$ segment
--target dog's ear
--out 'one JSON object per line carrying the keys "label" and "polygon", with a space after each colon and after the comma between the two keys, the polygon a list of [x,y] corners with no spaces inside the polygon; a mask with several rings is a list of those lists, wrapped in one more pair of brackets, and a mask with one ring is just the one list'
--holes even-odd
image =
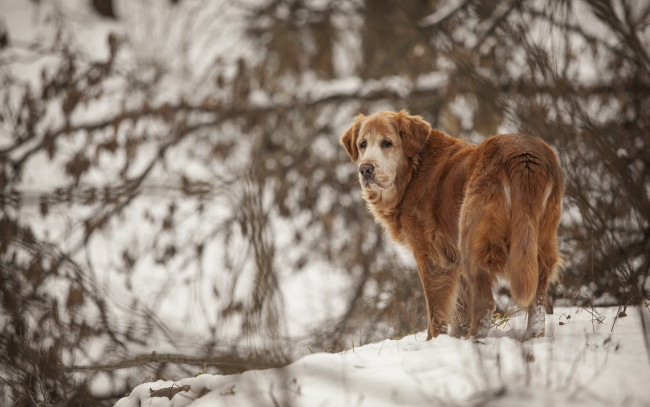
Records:
{"label": "dog's ear", "polygon": [[431,126],[419,116],[411,116],[406,110],[402,110],[399,112],[394,114],[395,125],[402,139],[404,153],[409,158],[414,157],[423,149],[431,130]]}
{"label": "dog's ear", "polygon": [[362,114],[358,114],[355,118],[353,123],[344,133],[340,140],[340,142],[346,150],[350,157],[353,162],[358,160],[358,151],[356,143],[359,131],[362,121],[367,117]]}

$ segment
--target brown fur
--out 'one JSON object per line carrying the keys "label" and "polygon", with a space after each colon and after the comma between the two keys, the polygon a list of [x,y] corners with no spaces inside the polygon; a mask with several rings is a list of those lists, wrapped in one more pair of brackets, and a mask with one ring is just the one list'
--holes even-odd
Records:
{"label": "brown fur", "polygon": [[446,331],[447,323],[451,323],[452,334],[458,336],[485,336],[490,325],[494,302],[491,290],[497,275],[510,281],[512,296],[520,307],[529,307],[529,326],[525,337],[540,336],[540,331],[531,327],[535,306],[545,306],[547,286],[560,262],[557,246],[556,232],[560,217],[563,186],[562,173],[554,153],[540,138],[514,134],[494,136],[477,145],[459,140],[433,129],[421,117],[402,112],[380,112],[370,116],[359,115],[340,140],[353,161],[359,161],[360,175],[364,198],[376,220],[384,226],[393,240],[410,248],[415,258],[427,302],[428,320],[428,339]]}

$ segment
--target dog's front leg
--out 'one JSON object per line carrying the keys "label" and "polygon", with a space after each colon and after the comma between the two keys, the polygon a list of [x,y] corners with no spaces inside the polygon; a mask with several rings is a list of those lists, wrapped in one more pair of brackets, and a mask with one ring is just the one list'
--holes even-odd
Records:
{"label": "dog's front leg", "polygon": [[447,269],[440,267],[436,267],[430,259],[417,259],[418,269],[426,300],[428,318],[427,341],[441,334],[446,334],[448,329],[447,324],[455,296],[457,280],[457,271],[454,269]]}

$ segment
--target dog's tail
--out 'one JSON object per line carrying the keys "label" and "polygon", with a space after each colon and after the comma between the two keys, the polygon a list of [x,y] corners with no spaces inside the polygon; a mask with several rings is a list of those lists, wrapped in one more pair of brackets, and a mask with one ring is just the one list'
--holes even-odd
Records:
{"label": "dog's tail", "polygon": [[541,166],[536,165],[535,156],[524,155],[520,164],[512,166],[510,171],[511,197],[511,207],[510,250],[505,266],[505,271],[511,283],[511,295],[519,306],[526,307],[530,305],[536,294],[539,279],[538,258],[538,249],[539,219],[544,211],[550,190],[549,180]]}
{"label": "dog's tail", "polygon": [[515,203],[516,199],[513,201],[510,243],[510,252],[505,265],[506,274],[509,278],[511,286],[511,294],[516,303],[522,307],[527,307],[533,300],[537,289],[538,277],[538,268],[537,255],[538,251],[537,238],[537,222],[529,212],[520,206],[523,202]]}

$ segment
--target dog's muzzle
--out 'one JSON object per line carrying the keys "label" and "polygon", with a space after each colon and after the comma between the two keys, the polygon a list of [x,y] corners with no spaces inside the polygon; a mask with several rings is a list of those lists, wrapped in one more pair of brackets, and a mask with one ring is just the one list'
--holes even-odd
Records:
{"label": "dog's muzzle", "polygon": [[381,188],[381,186],[375,178],[375,165],[367,163],[359,166],[360,180],[363,188],[369,188],[373,183]]}

